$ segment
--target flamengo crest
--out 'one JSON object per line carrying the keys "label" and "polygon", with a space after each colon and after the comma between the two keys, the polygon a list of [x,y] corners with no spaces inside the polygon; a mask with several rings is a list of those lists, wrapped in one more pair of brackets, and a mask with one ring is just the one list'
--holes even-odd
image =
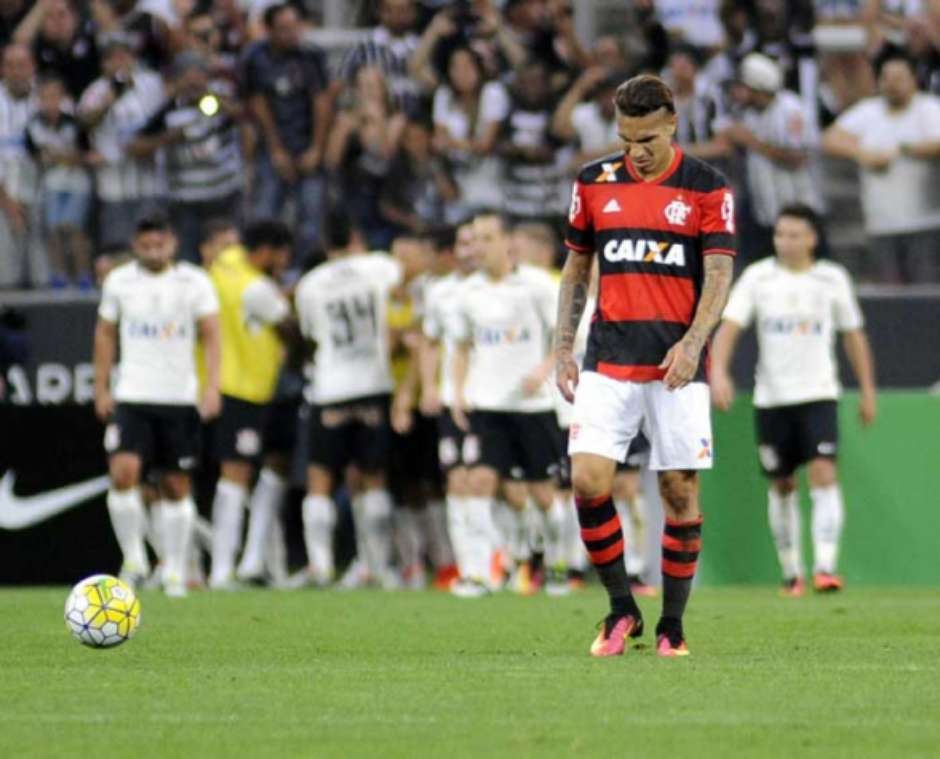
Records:
{"label": "flamengo crest", "polygon": [[686,224],[688,217],[693,209],[690,205],[677,198],[668,204],[664,210],[664,214],[668,222],[673,225],[682,226]]}

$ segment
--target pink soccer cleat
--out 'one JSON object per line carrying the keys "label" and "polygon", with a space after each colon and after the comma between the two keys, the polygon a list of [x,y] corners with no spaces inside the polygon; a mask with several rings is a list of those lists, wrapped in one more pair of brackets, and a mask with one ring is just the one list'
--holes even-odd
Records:
{"label": "pink soccer cleat", "polygon": [[627,639],[639,637],[642,633],[643,627],[642,619],[638,619],[631,615],[621,616],[609,615],[604,621],[599,632],[590,649],[591,655],[598,658],[622,655],[627,647]]}

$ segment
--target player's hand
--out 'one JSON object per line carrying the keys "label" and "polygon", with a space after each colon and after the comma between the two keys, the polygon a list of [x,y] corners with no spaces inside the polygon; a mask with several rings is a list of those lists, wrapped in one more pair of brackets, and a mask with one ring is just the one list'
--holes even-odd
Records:
{"label": "player's hand", "polygon": [[886,170],[890,165],[896,156],[896,151],[876,150],[861,150],[858,155],[857,161],[859,165],[871,171],[878,172]]}
{"label": "player's hand", "polygon": [[466,433],[470,432],[470,423],[465,408],[464,400],[455,398],[451,408],[451,416],[456,426],[462,431]]}
{"label": "player's hand", "polygon": [[687,386],[694,376],[699,363],[701,348],[688,338],[684,338],[669,349],[663,361],[658,368],[667,370],[663,382],[669,391]]}
{"label": "player's hand", "polygon": [[556,356],[556,363],[555,367],[556,381],[557,386],[563,397],[570,403],[574,402],[575,393],[579,380],[579,371],[577,363],[574,359],[570,351],[559,351]]}
{"label": "player's hand", "polygon": [[419,407],[422,414],[431,417],[440,414],[442,407],[440,395],[436,388],[430,388],[422,391]]}
{"label": "player's hand", "polygon": [[391,425],[394,431],[400,435],[405,435],[412,429],[413,423],[412,400],[410,396],[404,395],[395,396],[391,410]]}
{"label": "player's hand", "polygon": [[877,405],[876,396],[873,391],[863,391],[860,396],[859,405],[859,416],[862,426],[867,427],[873,424],[877,415]]}
{"label": "player's hand", "polygon": [[107,423],[113,415],[115,405],[110,391],[105,390],[96,394],[95,401],[95,412],[100,421]]}
{"label": "player's hand", "polygon": [[521,383],[521,389],[524,397],[531,397],[537,394],[545,383],[545,377],[539,372],[534,372],[524,377]]}
{"label": "player's hand", "polygon": [[204,392],[200,402],[198,410],[201,418],[206,421],[216,418],[220,414],[222,403],[220,393],[218,389],[211,389],[207,388]]}
{"label": "player's hand", "polygon": [[306,175],[314,173],[319,169],[322,162],[322,158],[321,151],[316,148],[310,148],[301,155],[299,163],[301,173]]}
{"label": "player's hand", "polygon": [[713,372],[710,384],[712,401],[715,407],[724,412],[730,410],[735,398],[735,387],[732,379],[726,372]]}
{"label": "player's hand", "polygon": [[293,158],[289,152],[283,148],[278,147],[271,150],[271,160],[278,175],[285,181],[291,183],[296,179],[296,173]]}

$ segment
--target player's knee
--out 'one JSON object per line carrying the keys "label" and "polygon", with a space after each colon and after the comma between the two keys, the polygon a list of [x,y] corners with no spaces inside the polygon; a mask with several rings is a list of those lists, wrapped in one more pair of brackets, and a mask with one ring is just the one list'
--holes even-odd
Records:
{"label": "player's knee", "polygon": [[450,496],[463,497],[469,495],[467,470],[461,468],[450,470],[447,476],[447,491]]}
{"label": "player's knee", "polygon": [[797,484],[795,476],[788,476],[790,477],[775,478],[771,484],[772,489],[777,493],[784,496],[789,495],[797,489]]}
{"label": "player's knee", "polygon": [[695,470],[681,470],[661,472],[659,476],[660,493],[664,506],[672,517],[678,519],[693,518],[698,512],[698,476]]}
{"label": "player's knee", "polygon": [[186,473],[179,472],[165,474],[161,483],[161,489],[165,497],[171,501],[177,501],[187,497],[190,493],[190,478]]}
{"label": "player's knee", "polygon": [[835,461],[825,458],[818,458],[811,461],[808,466],[807,475],[810,487],[817,488],[828,487],[836,483],[837,477],[837,471]]}
{"label": "player's knee", "polygon": [[482,467],[478,467],[469,471],[467,475],[467,488],[470,496],[477,498],[490,498],[496,495],[498,480],[496,473],[490,469]]}
{"label": "player's knee", "polygon": [[109,466],[109,473],[112,485],[117,490],[127,490],[135,487],[139,485],[140,477],[140,462],[134,457],[121,455],[117,455],[111,458]]}
{"label": "player's knee", "polygon": [[221,478],[246,488],[250,485],[253,473],[253,468],[252,464],[246,461],[236,460],[222,462],[220,469]]}
{"label": "player's knee", "polygon": [[576,497],[593,498],[604,494],[610,490],[610,484],[603,471],[589,466],[574,466],[571,477],[572,485]]}
{"label": "player's knee", "polygon": [[555,489],[552,481],[546,481],[530,484],[529,490],[536,506],[547,512],[552,506],[554,501]]}

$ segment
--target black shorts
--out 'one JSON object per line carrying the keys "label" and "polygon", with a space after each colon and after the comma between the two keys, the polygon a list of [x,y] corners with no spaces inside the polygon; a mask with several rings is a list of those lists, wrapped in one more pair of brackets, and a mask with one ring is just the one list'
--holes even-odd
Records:
{"label": "black shorts", "polygon": [[838,446],[837,401],[827,400],[769,408],[756,408],[755,413],[759,459],[765,475],[774,478],[787,477],[793,474],[798,467],[816,458],[836,459]]}
{"label": "black shorts", "polygon": [[437,421],[435,417],[429,417],[414,411],[412,428],[404,436],[392,431],[391,438],[389,473],[389,487],[398,502],[405,502],[415,489],[430,486],[435,490],[439,488],[441,477],[437,454],[438,444]]}
{"label": "black shorts", "polygon": [[[649,461],[650,443],[641,431],[633,440],[628,448],[625,460],[616,464],[616,472],[628,472],[641,470]],[[553,473],[558,484],[559,489],[568,490],[572,488],[571,477],[571,464],[570,457],[567,452],[568,436],[568,430],[560,427],[559,450],[562,452],[556,465]]]}
{"label": "black shorts", "polygon": [[506,478],[529,482],[540,482],[551,478],[558,461],[558,434],[557,419],[554,411],[529,413],[478,411],[472,414],[471,425],[480,442],[480,465],[493,468]]}
{"label": "black shorts", "polygon": [[437,455],[440,467],[445,474],[456,468],[463,467],[469,467],[479,464],[481,452],[479,439],[473,431],[465,432],[458,427],[454,421],[449,408],[444,408],[439,415],[437,422],[437,432],[438,436]]}
{"label": "black shorts", "polygon": [[263,444],[265,453],[286,454],[291,454],[297,446],[301,400],[297,399],[274,400],[270,405],[265,428]]}
{"label": "black shorts", "polygon": [[390,395],[378,395],[333,404],[317,405],[311,408],[308,457],[309,463],[323,467],[338,475],[354,462],[365,472],[384,472],[388,471],[391,433],[389,418]]}
{"label": "black shorts", "polygon": [[221,412],[216,422],[214,432],[214,451],[217,459],[222,462],[229,461],[244,461],[256,463],[264,451],[264,437],[269,415],[269,405],[254,403],[230,396],[223,396]]}
{"label": "black shorts", "polygon": [[119,403],[105,432],[104,447],[109,455],[120,453],[136,453],[141,459],[144,470],[189,472],[196,469],[200,452],[200,436],[201,420],[194,405],[176,405]]}

